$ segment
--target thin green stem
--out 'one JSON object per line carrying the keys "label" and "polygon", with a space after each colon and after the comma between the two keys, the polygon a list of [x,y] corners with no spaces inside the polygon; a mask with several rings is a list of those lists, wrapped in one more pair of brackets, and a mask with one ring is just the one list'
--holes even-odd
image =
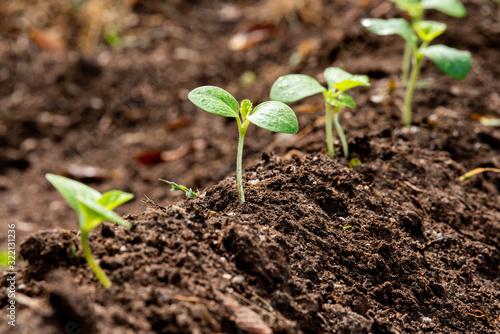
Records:
{"label": "thin green stem", "polygon": [[406,126],[411,126],[411,107],[413,95],[420,68],[421,63],[423,59],[423,57],[417,54],[415,58],[415,63],[412,70],[409,84],[407,88],[405,100],[405,104],[404,108],[403,115],[404,122]]}
{"label": "thin green stem", "polygon": [[326,130],[327,144],[329,155],[332,159],[335,157],[334,147],[333,140],[332,119],[332,108],[331,106],[327,101],[325,96],[326,119]]}
{"label": "thin green stem", "polygon": [[83,252],[86,260],[92,269],[99,280],[106,289],[112,286],[111,282],[100,266],[96,263],[91,253],[88,243],[88,232],[84,231],[81,231],[81,239]]}
{"label": "thin green stem", "polygon": [[348,157],[348,144],[346,139],[345,134],[340,124],[339,119],[339,115],[340,107],[335,107],[334,112],[334,122],[336,130],[339,136],[341,142],[344,155],[344,156],[347,160]]}
{"label": "thin green stem", "polygon": [[406,43],[403,59],[402,69],[401,84],[402,85],[406,85],[407,83],[410,71],[412,55],[413,52],[412,47],[409,43]]}
{"label": "thin green stem", "polygon": [[240,198],[240,202],[243,203],[245,202],[245,198],[244,193],[242,175],[242,158],[243,154],[244,138],[250,121],[246,121],[242,124],[240,119],[238,117],[237,119],[239,131],[239,139],[238,143],[236,171],[237,177],[237,183],[238,193]]}

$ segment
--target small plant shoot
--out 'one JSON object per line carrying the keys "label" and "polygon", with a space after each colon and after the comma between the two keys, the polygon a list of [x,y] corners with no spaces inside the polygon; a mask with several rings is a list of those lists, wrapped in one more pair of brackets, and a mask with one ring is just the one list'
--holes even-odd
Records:
{"label": "small plant shoot", "polygon": [[349,164],[349,168],[351,168],[351,169],[357,166],[363,165],[362,164],[362,163],[360,159],[358,158],[352,158],[354,159],[350,159]]}
{"label": "small plant shoot", "polygon": [[411,48],[412,52],[413,65],[407,87],[404,104],[403,115],[404,125],[411,126],[411,106],[413,95],[421,65],[425,57],[431,59],[440,70],[449,76],[455,79],[462,79],[467,75],[471,68],[472,61],[470,52],[456,49],[443,45],[435,45],[429,46],[429,43],[444,32],[446,28],[445,24],[440,22],[419,20],[411,26],[408,22],[403,19],[396,18],[387,20],[381,19],[364,19],[361,21],[362,25],[372,32],[379,35],[385,35],[396,34],[401,36]]}
{"label": "small plant shoot", "polygon": [[188,95],[189,100],[198,107],[210,113],[222,116],[235,118],[238,124],[239,136],[237,155],[236,171],[237,179],[237,187],[241,203],[245,202],[242,177],[242,155],[245,135],[250,122],[264,129],[275,132],[295,134],[298,130],[298,121],[292,109],[282,102],[272,101],[263,102],[252,109],[252,103],[248,100],[243,100],[240,106],[235,98],[228,92],[218,87],[212,86],[203,86],[192,90]]}
{"label": "small plant shoot", "polygon": [[476,168],[460,176],[460,181],[464,181],[469,178],[477,174],[487,172],[491,172],[500,173],[500,169],[496,168],[492,168],[484,167],[485,168],[479,167],[481,168]]}
{"label": "small plant shoot", "polygon": [[104,221],[110,221],[126,227],[131,227],[130,223],[126,221],[112,210],[125,202],[132,199],[135,195],[117,190],[112,190],[102,194],[94,189],[74,180],[52,174],[45,174],[48,180],[61,194],[69,204],[77,213],[80,227],[82,248],[85,258],[99,280],[106,289],[113,285],[100,266],[95,261],[90,250],[88,243],[89,233]]}
{"label": "small plant shoot", "polygon": [[335,155],[333,141],[333,124],[334,124],[342,144],[344,157],[348,158],[348,144],[343,130],[340,124],[339,119],[340,109],[346,107],[354,108],[356,105],[353,98],[344,92],[350,89],[360,86],[366,87],[370,85],[368,77],[364,75],[353,75],[339,68],[333,67],[329,67],[324,72],[324,76],[328,85],[328,89],[323,86],[313,78],[307,75],[299,74],[291,74],[280,77],[273,85],[271,89],[270,96],[271,100],[287,103],[292,103],[300,100],[306,97],[322,93],[325,101],[326,117],[326,132],[328,152],[330,157],[334,159]]}
{"label": "small plant shoot", "polygon": [[160,180],[167,183],[172,187],[171,190],[172,191],[183,191],[188,198],[196,198],[197,196],[197,194],[190,189],[182,185],[179,185],[173,182],[166,180],[162,179],[158,179]]}
{"label": "small plant shoot", "polygon": [[14,251],[12,250],[0,250],[0,269],[6,269],[10,267],[14,266],[17,260],[17,256],[16,256]]}
{"label": "small plant shoot", "polygon": [[[464,17],[466,13],[465,7],[457,0],[389,0],[396,4],[400,9],[408,13],[412,24],[424,19],[424,11],[427,9],[435,9],[453,17],[460,18]],[[407,40],[403,59],[401,81],[402,85],[406,85],[408,80],[411,66],[412,55],[413,49],[410,43]]]}

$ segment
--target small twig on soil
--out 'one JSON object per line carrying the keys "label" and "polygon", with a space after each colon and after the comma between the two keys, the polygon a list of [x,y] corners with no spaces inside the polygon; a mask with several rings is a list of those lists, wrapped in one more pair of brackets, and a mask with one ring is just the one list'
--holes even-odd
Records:
{"label": "small twig on soil", "polygon": [[246,303],[251,306],[253,306],[260,310],[261,310],[266,314],[271,317],[277,317],[288,323],[290,323],[290,321],[286,318],[278,311],[271,306],[269,302],[266,301],[256,293],[252,291],[252,295],[258,299],[270,309],[268,310],[267,310],[261,306],[233,290],[234,291],[230,291],[231,294]]}
{"label": "small twig on soil", "polygon": [[500,315],[497,320],[493,320],[481,311],[482,310],[474,310],[474,311],[476,314],[466,312],[466,314],[472,316],[476,318],[485,318],[488,323],[489,324],[498,331],[500,331]]}
{"label": "small twig on soil", "polygon": [[278,311],[272,307],[272,305],[263,298],[256,293],[257,292],[252,292],[252,295],[255,297],[268,307],[270,312],[275,313],[282,317],[282,316],[279,311]]}
{"label": "small twig on soil", "polygon": [[205,303],[205,299],[197,297],[189,296],[178,295],[174,295],[174,299],[181,301],[199,303]]}
{"label": "small twig on soil", "polygon": [[423,190],[419,188],[407,181],[405,181],[401,182],[401,183],[407,186],[413,190],[417,192],[423,192]]}
{"label": "small twig on soil", "polygon": [[147,198],[142,200],[143,203],[148,204],[158,210],[163,212],[167,212],[166,208],[158,204],[153,200],[149,198],[146,194],[143,195]]}

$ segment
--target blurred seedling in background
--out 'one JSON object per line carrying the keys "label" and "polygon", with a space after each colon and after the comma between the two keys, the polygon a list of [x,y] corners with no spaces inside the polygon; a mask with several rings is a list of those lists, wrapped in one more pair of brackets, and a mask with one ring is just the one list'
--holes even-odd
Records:
{"label": "blurred seedling in background", "polygon": [[188,198],[196,198],[197,196],[197,194],[190,189],[182,185],[179,185],[173,182],[166,180],[162,179],[158,179],[160,180],[167,183],[172,187],[171,190],[172,191],[183,191]]}
{"label": "blurred seedling in background", "polygon": [[61,194],[70,205],[76,212],[78,217],[81,234],[82,249],[86,260],[103,286],[107,288],[111,286],[111,282],[102,269],[95,261],[91,253],[88,243],[89,233],[104,221],[110,221],[129,228],[132,225],[114,212],[113,209],[133,198],[133,194],[128,193],[117,190],[112,190],[102,194],[92,188],[85,185],[77,181],[53,174],[45,174],[48,180]]}
{"label": "blurred seedling in background", "polygon": [[324,87],[315,79],[307,75],[299,74],[293,74],[282,76],[276,80],[271,89],[270,96],[271,100],[287,103],[292,103],[307,97],[322,93],[325,101],[326,117],[326,132],[328,152],[330,157],[334,159],[335,155],[333,140],[333,124],[334,124],[341,141],[345,159],[348,157],[348,144],[343,130],[339,122],[339,117],[340,109],[346,107],[354,108],[356,105],[353,98],[344,92],[350,89],[360,86],[366,87],[370,85],[368,76],[362,75],[353,75],[339,68],[333,67],[329,67],[324,72],[324,76],[328,86],[328,90]]}
{"label": "blurred seedling in background", "polygon": [[485,172],[493,172],[500,173],[500,169],[496,168],[491,168],[485,167],[483,168],[476,168],[464,174],[460,177],[460,181],[463,181],[477,174]]}
{"label": "blurred seedling in background", "polygon": [[[456,0],[389,0],[395,3],[397,7],[406,12],[410,15],[411,24],[413,24],[424,19],[424,11],[427,9],[432,9],[440,11],[450,16],[458,18],[463,18],[466,14],[466,10],[460,1]],[[413,49],[411,43],[406,42],[405,51],[404,53],[402,67],[401,84],[406,86],[410,72]]]}
{"label": "blurred seedling in background", "polygon": [[212,86],[203,86],[192,90],[188,95],[189,100],[198,107],[210,113],[222,116],[235,118],[238,124],[239,136],[237,155],[237,187],[241,203],[245,202],[242,180],[242,155],[245,135],[250,122],[264,129],[276,132],[295,134],[298,130],[298,121],[292,109],[283,103],[275,101],[269,101],[261,103],[252,109],[252,103],[248,100],[243,100],[240,106],[235,98],[228,92],[218,87]]}
{"label": "blurred seedling in background", "polygon": [[406,126],[411,126],[411,104],[416,83],[422,63],[425,57],[430,58],[442,72],[455,79],[462,79],[467,75],[471,68],[472,58],[470,52],[460,50],[443,45],[435,45],[429,46],[430,42],[443,33],[446,29],[446,24],[434,21],[430,21],[420,20],[414,23],[412,27],[406,20],[398,18],[385,20],[383,19],[364,19],[361,21],[362,25],[372,32],[378,35],[387,35],[396,34],[401,36],[412,48],[412,54],[413,65],[407,88],[403,110],[403,119]]}
{"label": "blurred seedling in background", "polygon": [[6,269],[10,267],[15,265],[17,258],[14,251],[12,250],[0,250],[0,269]]}

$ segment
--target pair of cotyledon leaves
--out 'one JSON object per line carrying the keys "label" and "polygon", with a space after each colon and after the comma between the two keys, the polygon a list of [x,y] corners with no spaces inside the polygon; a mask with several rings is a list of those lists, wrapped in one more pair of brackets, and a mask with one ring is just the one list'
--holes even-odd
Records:
{"label": "pair of cotyledon leaves", "polygon": [[[407,21],[403,19],[395,18],[386,20],[382,19],[364,19],[361,21],[362,25],[372,32],[379,35],[388,35],[395,34],[399,35],[417,51],[417,35],[422,41],[430,42],[445,31],[446,25],[443,23],[432,21],[418,21],[414,23],[413,29]],[[470,52],[456,49],[443,45],[433,45],[427,47],[418,49],[418,53],[428,57],[432,60],[441,71],[453,78],[458,79],[462,79],[467,75],[471,68],[471,56]]]}
{"label": "pair of cotyledon leaves", "polygon": [[84,232],[89,232],[99,225],[103,221],[110,221],[130,228],[130,223],[126,221],[112,210],[118,206],[128,201],[135,195],[117,190],[112,190],[102,194],[96,190],[77,181],[53,174],[47,174],[46,177],[51,184],[56,188],[70,205],[78,214],[80,229]]}
{"label": "pair of cotyledon leaves", "polygon": [[[343,93],[352,88],[360,86],[369,86],[369,78],[364,75],[353,75],[339,68],[333,67],[329,67],[324,72],[325,79],[328,85],[328,90],[316,80],[309,76],[301,74],[293,74],[280,77],[272,86],[270,95],[271,99],[287,103],[291,103],[319,93],[325,93],[325,97],[328,103],[336,107],[356,107],[355,103],[352,97]],[[335,99],[332,93],[341,92]]]}
{"label": "pair of cotyledon leaves", "polygon": [[[283,103],[276,101],[268,101],[257,105],[248,115],[241,115],[248,121],[260,127],[271,131],[285,133],[296,133],[298,130],[298,122],[294,112],[290,107]],[[188,97],[191,102],[205,111],[222,116],[227,117],[240,118],[240,108],[236,99],[228,92],[218,87],[212,86],[203,86],[195,89],[189,93]]]}

